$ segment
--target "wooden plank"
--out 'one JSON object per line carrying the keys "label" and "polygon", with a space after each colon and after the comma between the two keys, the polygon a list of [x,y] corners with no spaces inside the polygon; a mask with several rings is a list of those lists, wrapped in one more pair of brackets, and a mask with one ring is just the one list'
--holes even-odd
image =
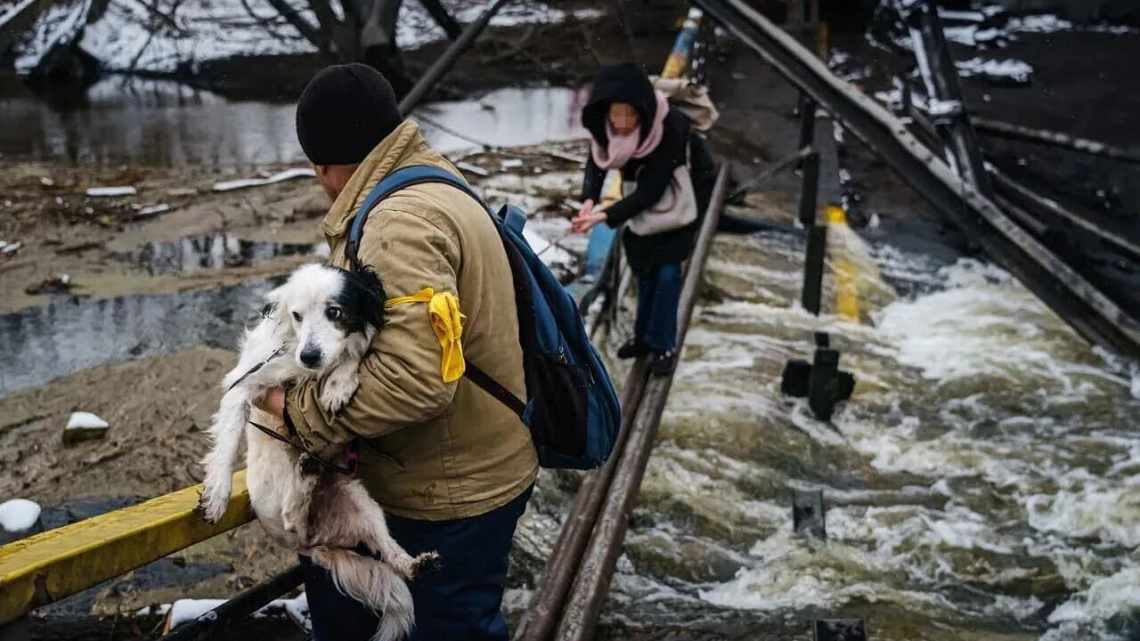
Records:
{"label": "wooden plank", "polygon": [[234,475],[234,487],[227,511],[217,524],[210,525],[195,510],[202,486],[198,485],[152,499],[135,506],[111,512],[46,532],[0,547],[0,624],[15,620],[30,610],[53,602],[249,522],[254,519],[243,470]]}

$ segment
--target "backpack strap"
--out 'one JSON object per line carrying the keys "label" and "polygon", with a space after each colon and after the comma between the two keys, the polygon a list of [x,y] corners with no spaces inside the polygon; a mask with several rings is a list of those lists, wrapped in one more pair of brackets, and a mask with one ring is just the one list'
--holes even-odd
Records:
{"label": "backpack strap", "polygon": [[[427,183],[444,183],[461,190],[480,204],[498,227],[499,222],[483,201],[464,180],[441,168],[427,165],[411,165],[392,172],[383,179],[371,190],[353,218],[347,238],[346,255],[354,271],[361,268],[358,253],[365,223],[370,212],[379,202],[400,190],[413,185]],[[503,404],[522,419],[526,408],[525,403],[478,367],[468,361],[466,365],[465,377]],[[511,219],[503,222],[521,230],[526,218],[520,221]]]}
{"label": "backpack strap", "polygon": [[358,255],[359,245],[363,235],[363,230],[369,214],[379,202],[400,190],[413,185],[427,183],[445,183],[462,190],[474,199],[490,214],[489,210],[478,195],[460,178],[442,168],[426,165],[412,165],[394,171],[381,180],[369,193],[357,211],[352,221],[347,238],[346,255],[354,270],[361,267]]}
{"label": "backpack strap", "polygon": [[524,402],[472,363],[466,363],[465,377],[473,383],[495,398],[523,420],[527,405]]}

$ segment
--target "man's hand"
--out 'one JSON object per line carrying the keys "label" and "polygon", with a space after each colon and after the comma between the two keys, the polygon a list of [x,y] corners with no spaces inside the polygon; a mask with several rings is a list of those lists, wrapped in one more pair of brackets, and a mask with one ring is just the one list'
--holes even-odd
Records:
{"label": "man's hand", "polygon": [[283,387],[278,386],[269,390],[255,403],[259,409],[266,412],[279,419],[283,419],[285,400],[285,391]]}
{"label": "man's hand", "polygon": [[607,217],[605,211],[593,212],[594,200],[587,200],[582,206],[577,215],[571,222],[573,231],[577,233],[586,233],[598,224],[605,221]]}

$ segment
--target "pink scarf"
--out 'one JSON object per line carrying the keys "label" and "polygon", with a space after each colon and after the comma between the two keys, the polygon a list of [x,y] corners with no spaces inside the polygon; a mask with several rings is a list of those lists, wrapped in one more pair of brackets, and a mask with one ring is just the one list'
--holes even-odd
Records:
{"label": "pink scarf", "polygon": [[595,140],[591,139],[591,154],[596,165],[602,169],[621,169],[630,158],[642,158],[652,153],[661,141],[663,134],[663,122],[669,109],[666,97],[660,92],[655,91],[656,103],[656,110],[651,129],[643,141],[639,142],[641,127],[627,134],[621,135],[614,132],[607,114],[605,122],[608,144],[605,149]]}

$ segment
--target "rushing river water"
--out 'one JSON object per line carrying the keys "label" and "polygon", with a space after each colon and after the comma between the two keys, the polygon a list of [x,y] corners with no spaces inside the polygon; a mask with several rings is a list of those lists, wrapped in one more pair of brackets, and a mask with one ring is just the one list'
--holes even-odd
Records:
{"label": "rushing river water", "polygon": [[[895,249],[886,238],[866,244],[845,227],[831,231],[847,262],[857,267],[862,323],[812,317],[797,306],[803,245],[788,236],[717,239],[708,280],[723,299],[699,306],[647,474],[611,599],[610,622],[672,622],[701,629],[744,615],[756,625],[817,616],[864,617],[872,639],[1040,639],[1044,641],[1135,639],[1140,632],[1140,436],[1130,374],[1122,364],[1092,349],[1005,272],[969,259],[944,264]],[[779,374],[788,358],[810,358],[812,331],[827,329],[858,382],[854,396],[828,425],[813,419],[804,403],[780,395]],[[794,491],[822,489],[827,503],[826,542],[800,537],[792,532],[791,496]]]}

